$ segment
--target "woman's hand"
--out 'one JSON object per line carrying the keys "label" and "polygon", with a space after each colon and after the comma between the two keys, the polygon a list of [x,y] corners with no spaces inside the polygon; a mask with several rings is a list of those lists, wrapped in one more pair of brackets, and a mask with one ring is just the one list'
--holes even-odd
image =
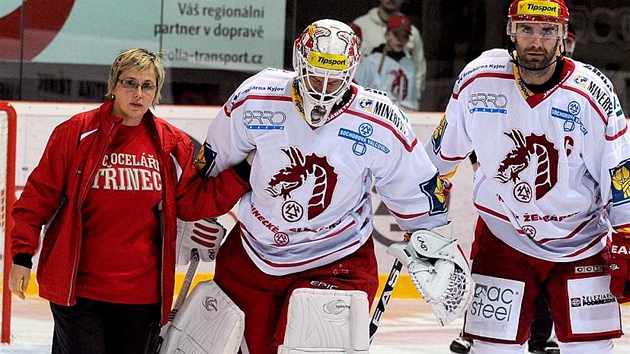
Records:
{"label": "woman's hand", "polygon": [[9,285],[9,289],[16,295],[21,299],[25,299],[25,292],[27,289],[29,283],[31,271],[29,268],[15,264],[13,264],[10,272]]}

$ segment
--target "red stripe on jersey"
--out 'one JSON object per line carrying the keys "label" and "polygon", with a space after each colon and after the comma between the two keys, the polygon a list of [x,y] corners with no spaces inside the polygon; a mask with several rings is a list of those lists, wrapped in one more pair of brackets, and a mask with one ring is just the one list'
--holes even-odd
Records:
{"label": "red stripe on jersey", "polygon": [[336,232],[321,239],[327,239],[335,236],[345,231],[349,228],[355,225],[357,223],[353,220],[351,220],[348,224]]}
{"label": "red stripe on jersey", "polygon": [[548,238],[542,239],[538,242],[541,244],[544,244],[551,241],[555,240],[564,239],[569,239],[573,237],[581,231],[592,221],[598,216],[594,214],[588,219],[583,222],[576,228],[570,233],[566,236],[561,238]]}
{"label": "red stripe on jersey", "polygon": [[[459,91],[460,92],[477,78],[483,78],[487,77],[498,78],[514,80],[515,78],[513,74],[488,73],[482,73],[474,75],[467,80],[460,86]],[[459,93],[457,93],[453,92],[452,95],[453,99],[458,99]]]}
{"label": "red stripe on jersey", "polygon": [[460,161],[464,160],[467,156],[462,157],[458,156],[454,157],[449,157],[442,154],[442,151],[440,151],[439,156],[440,154],[440,158],[446,161]]}
{"label": "red stripe on jersey", "polygon": [[231,112],[236,109],[242,105],[247,101],[251,99],[255,100],[272,101],[292,101],[292,97],[280,96],[255,95],[247,95],[243,100],[239,101],[232,106],[231,110],[232,111],[228,111],[226,104],[223,108],[226,116],[229,117],[231,116]]}
{"label": "red stripe on jersey", "polygon": [[627,129],[627,123],[626,126],[619,132],[615,135],[614,136],[610,136],[606,135],[606,140],[611,141],[616,139],[622,136],[626,133]]}
{"label": "red stripe on jersey", "polygon": [[476,203],[474,203],[475,208],[479,211],[490,215],[505,221],[510,222],[509,218],[506,216],[502,214],[488,208]]}
{"label": "red stripe on jersey", "polygon": [[572,253],[565,256],[563,257],[567,257],[569,258],[574,257],[583,253],[596,246],[600,243],[602,238],[607,236],[606,232],[598,237],[594,238],[594,240],[585,247]]}
{"label": "red stripe on jersey", "polygon": [[385,124],[385,123],[366,114],[358,111],[352,110],[348,110],[347,113],[363,118],[381,126],[391,131],[397,139],[401,142],[405,149],[409,152],[413,151],[418,142],[417,136],[416,136],[410,145],[405,140],[403,136],[399,134],[399,133],[393,126]]}
{"label": "red stripe on jersey", "polygon": [[[560,86],[564,89],[569,90],[586,98],[590,104],[598,114],[602,121],[604,125],[608,125],[608,120],[606,116],[601,112],[598,106],[591,98],[591,96],[580,90],[574,87],[566,86],[562,85]],[[609,139],[612,140],[614,139]]]}
{"label": "red stripe on jersey", "polygon": [[253,252],[260,261],[272,267],[277,268],[289,268],[296,267],[314,262],[321,259],[325,258],[349,248],[354,246],[360,243],[360,240],[358,239],[351,243],[340,249],[312,259],[306,260],[300,262],[290,263],[282,263],[282,264],[269,261],[270,260],[265,259],[252,247],[244,233],[246,233],[251,237],[255,239],[251,233],[240,223],[241,229],[241,238],[245,243],[249,249]]}
{"label": "red stripe on jersey", "polygon": [[390,210],[390,212],[400,219],[411,219],[419,217],[425,214],[427,214],[427,212],[418,213],[414,214],[401,214]]}

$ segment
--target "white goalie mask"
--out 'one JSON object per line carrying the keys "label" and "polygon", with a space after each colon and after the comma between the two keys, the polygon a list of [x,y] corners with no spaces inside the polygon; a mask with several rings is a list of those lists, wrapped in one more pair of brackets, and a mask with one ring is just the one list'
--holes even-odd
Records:
{"label": "white goalie mask", "polygon": [[303,117],[311,126],[318,127],[326,123],[334,105],[340,101],[349,88],[360,60],[359,39],[350,27],[342,22],[329,19],[325,19],[314,22],[304,30],[294,43],[293,54],[293,66],[298,75],[297,78],[299,94],[303,105]]}

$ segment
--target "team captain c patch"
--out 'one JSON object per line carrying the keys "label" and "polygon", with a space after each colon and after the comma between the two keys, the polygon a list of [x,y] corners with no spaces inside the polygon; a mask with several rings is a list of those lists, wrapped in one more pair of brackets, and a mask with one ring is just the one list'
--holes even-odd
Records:
{"label": "team captain c patch", "polygon": [[619,205],[624,204],[630,202],[630,160],[627,159],[621,162],[616,168],[610,169],[612,198],[613,205]]}

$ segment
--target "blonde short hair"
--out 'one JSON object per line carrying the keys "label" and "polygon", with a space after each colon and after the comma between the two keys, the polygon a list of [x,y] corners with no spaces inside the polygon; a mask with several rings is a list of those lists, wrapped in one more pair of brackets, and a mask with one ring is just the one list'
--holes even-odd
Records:
{"label": "blonde short hair", "polygon": [[113,97],[112,91],[118,80],[121,73],[126,70],[135,69],[139,71],[154,70],[156,77],[156,93],[151,104],[154,105],[160,102],[161,98],[161,91],[165,78],[165,71],[160,57],[157,53],[141,48],[132,48],[120,53],[116,58],[112,64],[108,81],[108,89],[107,98],[112,99]]}

